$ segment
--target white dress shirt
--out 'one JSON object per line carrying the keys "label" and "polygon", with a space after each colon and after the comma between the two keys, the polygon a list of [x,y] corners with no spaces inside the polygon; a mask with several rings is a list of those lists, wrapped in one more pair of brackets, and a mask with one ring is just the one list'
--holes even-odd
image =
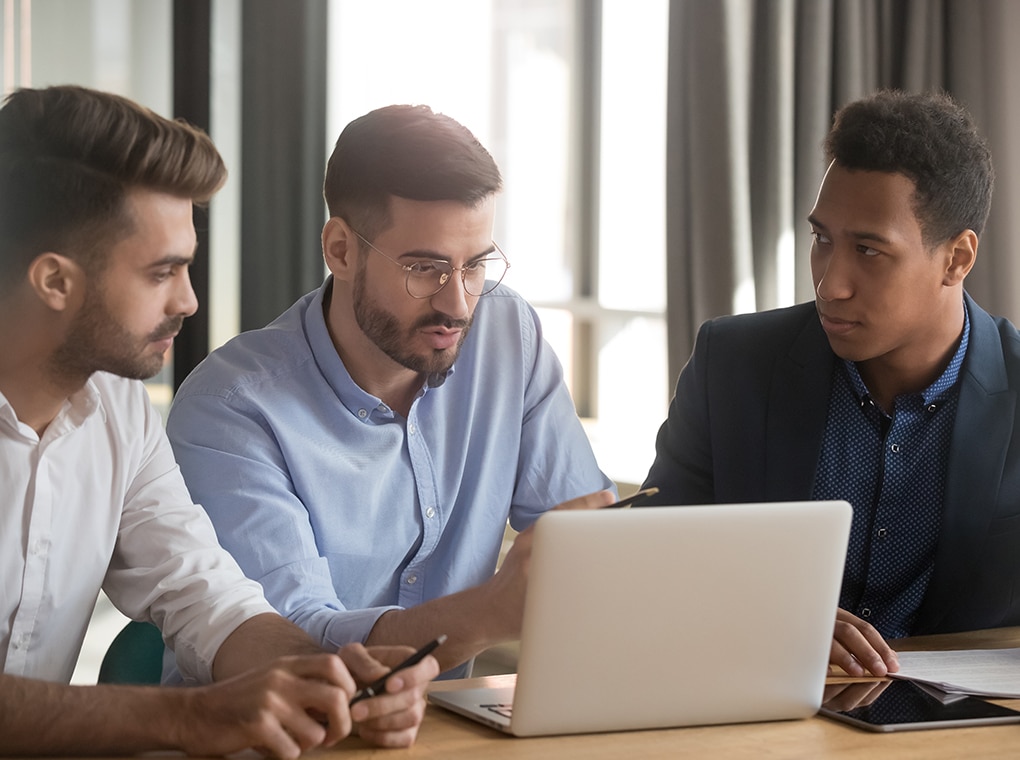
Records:
{"label": "white dress shirt", "polygon": [[272,611],[257,584],[245,579],[235,562],[219,545],[208,518],[189,496],[160,422],[142,383],[96,372],[82,390],[72,396],[41,436],[18,420],[8,400],[0,393],[0,668],[8,674],[61,682],[70,680],[100,587],[120,610],[131,618],[152,621],[160,628],[187,680],[211,681],[211,663],[221,643],[240,623],[257,614]]}

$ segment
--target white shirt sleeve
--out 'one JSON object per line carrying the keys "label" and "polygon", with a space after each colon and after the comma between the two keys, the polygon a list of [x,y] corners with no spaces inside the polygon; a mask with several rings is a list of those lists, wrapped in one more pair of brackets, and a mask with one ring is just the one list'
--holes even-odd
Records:
{"label": "white shirt sleeve", "polygon": [[265,600],[260,585],[246,578],[231,556],[219,546],[213,527],[203,509],[192,502],[157,414],[149,407],[142,428],[142,439],[136,443],[141,452],[126,489],[115,546],[103,586],[113,603],[131,618],[151,620],[160,628],[169,647],[175,652],[179,669],[187,681],[211,682],[213,660],[221,644],[236,627],[253,616],[274,610]]}

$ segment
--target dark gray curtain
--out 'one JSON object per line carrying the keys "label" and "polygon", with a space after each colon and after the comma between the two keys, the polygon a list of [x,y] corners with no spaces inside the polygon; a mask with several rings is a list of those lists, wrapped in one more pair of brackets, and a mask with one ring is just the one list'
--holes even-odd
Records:
{"label": "dark gray curtain", "polygon": [[[173,0],[173,115],[209,132],[211,119],[210,84],[211,54],[211,8],[209,0]],[[208,354],[209,336],[209,313],[207,308],[200,308],[196,314],[185,320],[175,343],[172,362],[173,388],[175,392],[190,372]],[[200,304],[205,305],[209,300],[209,263],[210,257],[207,209],[196,209],[193,213],[198,246],[195,259],[190,269],[191,281]]]}
{"label": "dark gray curtain", "polygon": [[834,111],[842,104],[885,86],[917,91],[940,87],[969,107],[990,142],[998,174],[991,218],[981,240],[978,263],[968,280],[968,289],[989,311],[1016,319],[1020,314],[1020,275],[1012,252],[1020,241],[1020,220],[1015,212],[1020,196],[1014,178],[1020,171],[1020,156],[1009,131],[1020,114],[1020,52],[1009,31],[1020,28],[1020,4],[1008,0],[671,0],[667,183],[667,268],[670,381],[675,379],[689,355],[698,326],[707,318],[735,312],[770,308],[812,299],[806,219],[825,168],[820,148]]}
{"label": "dark gray curtain", "polygon": [[326,24],[327,4],[325,0],[246,0],[242,4],[242,108],[241,209],[241,330],[260,328],[284,311],[300,296],[322,283],[321,231],[325,216],[321,189],[326,157]]}

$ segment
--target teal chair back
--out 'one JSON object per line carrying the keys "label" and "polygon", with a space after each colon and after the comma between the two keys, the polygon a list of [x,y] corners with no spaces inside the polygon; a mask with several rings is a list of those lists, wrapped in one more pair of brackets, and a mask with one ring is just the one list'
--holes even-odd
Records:
{"label": "teal chair back", "polygon": [[147,622],[131,621],[117,634],[107,651],[101,664],[98,679],[98,683],[143,684],[159,684],[161,679],[164,644],[159,629]]}

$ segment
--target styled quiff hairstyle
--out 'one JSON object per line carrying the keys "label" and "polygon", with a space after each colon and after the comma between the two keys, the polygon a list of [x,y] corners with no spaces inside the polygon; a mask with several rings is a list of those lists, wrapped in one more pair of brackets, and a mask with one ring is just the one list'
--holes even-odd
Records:
{"label": "styled quiff hairstyle", "polygon": [[980,237],[989,213],[994,180],[990,151],[967,111],[944,93],[907,94],[901,91],[886,90],[849,104],[836,113],[833,126],[825,141],[826,157],[846,169],[904,174],[915,183],[914,212],[919,222],[925,243],[930,249],[969,229]]}
{"label": "styled quiff hairstyle", "polygon": [[58,86],[42,89],[20,89],[9,96],[0,111],[0,291],[23,278],[31,261],[42,252],[54,252],[74,258],[89,272],[101,269],[109,246],[131,232],[133,224],[124,202],[131,189],[148,189],[191,200],[204,205],[227,179],[223,161],[207,134],[181,121],[168,120],[126,98],[77,86]]}
{"label": "styled quiff hairstyle", "polygon": [[330,215],[342,218],[359,233],[371,240],[391,225],[389,201],[391,196],[418,201],[457,201],[472,207],[501,189],[501,177],[493,158],[469,130],[450,117],[433,112],[428,106],[394,105],[374,110],[348,124],[339,137],[327,165],[324,184],[324,196]]}

